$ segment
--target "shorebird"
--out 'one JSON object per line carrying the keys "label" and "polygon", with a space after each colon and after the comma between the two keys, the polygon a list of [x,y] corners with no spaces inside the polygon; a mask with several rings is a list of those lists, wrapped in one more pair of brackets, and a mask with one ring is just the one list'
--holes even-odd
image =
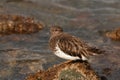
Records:
{"label": "shorebird", "polygon": [[89,56],[96,55],[102,53],[102,52],[101,50],[96,48],[97,47],[91,47],[79,38],[64,32],[62,28],[58,26],[54,26],[50,28],[50,36],[51,34],[49,41],[49,45],[50,49],[54,52],[55,55],[61,58],[69,60],[81,60],[85,61],[89,59]]}

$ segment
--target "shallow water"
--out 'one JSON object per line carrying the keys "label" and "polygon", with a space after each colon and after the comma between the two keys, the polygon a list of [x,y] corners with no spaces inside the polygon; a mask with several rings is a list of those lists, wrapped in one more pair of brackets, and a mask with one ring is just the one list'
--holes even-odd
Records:
{"label": "shallow water", "polygon": [[[106,76],[108,80],[120,80],[120,52],[119,54],[120,48],[120,42],[113,41],[105,37],[104,34],[107,31],[111,30],[120,26],[120,1],[118,0],[90,0],[92,1],[86,0],[0,0],[0,13],[3,14],[10,14],[14,15],[14,14],[33,17],[37,20],[41,21],[45,24],[45,28],[37,33],[20,35],[15,34],[3,36],[0,37],[0,80],[20,80],[24,79],[27,74],[36,72],[37,71],[41,69],[48,69],[46,68],[53,66],[51,65],[57,64],[63,61],[65,61],[64,60],[57,57],[50,51],[48,47],[49,31],[49,27],[52,25],[56,24],[62,26],[66,32],[79,37],[87,42],[91,45],[96,46],[107,51],[105,55],[102,55],[95,57],[94,56],[90,62],[92,66],[95,70],[97,72],[102,76]],[[105,73],[104,70],[109,68],[110,74]]]}

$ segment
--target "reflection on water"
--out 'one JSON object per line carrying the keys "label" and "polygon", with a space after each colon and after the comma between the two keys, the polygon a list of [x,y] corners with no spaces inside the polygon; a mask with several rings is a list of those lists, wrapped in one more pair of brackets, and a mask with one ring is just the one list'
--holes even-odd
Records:
{"label": "reflection on water", "polygon": [[[55,24],[60,25],[64,28],[66,32],[70,33],[79,37],[80,37],[91,44],[99,47],[106,50],[108,54],[103,55],[99,56],[93,58],[91,64],[96,71],[101,75],[107,76],[108,80],[119,80],[120,78],[119,74],[120,72],[120,61],[119,57],[120,43],[118,42],[114,42],[108,39],[103,35],[105,31],[110,30],[116,28],[120,26],[120,1],[118,0],[90,0],[92,1],[86,0],[35,0],[1,0],[0,3],[0,13],[3,14],[14,14],[33,17],[36,19],[45,23],[45,29],[37,33],[24,35],[18,35],[14,34],[6,36],[1,36],[0,39],[0,80],[19,80],[24,79],[25,76],[29,73],[33,73],[41,69],[45,69],[55,64],[62,62],[63,60],[53,55],[51,51],[48,49],[49,29],[50,26]],[[110,76],[105,74],[103,70],[110,69],[111,71]]]}

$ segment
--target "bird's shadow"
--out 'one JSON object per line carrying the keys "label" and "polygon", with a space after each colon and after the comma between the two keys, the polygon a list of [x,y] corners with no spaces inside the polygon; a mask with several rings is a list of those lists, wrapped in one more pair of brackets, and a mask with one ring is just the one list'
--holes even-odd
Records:
{"label": "bird's shadow", "polygon": [[88,61],[86,60],[82,61],[84,60],[80,60],[78,59],[76,60],[72,60],[68,62],[71,63],[87,63],[88,65]]}

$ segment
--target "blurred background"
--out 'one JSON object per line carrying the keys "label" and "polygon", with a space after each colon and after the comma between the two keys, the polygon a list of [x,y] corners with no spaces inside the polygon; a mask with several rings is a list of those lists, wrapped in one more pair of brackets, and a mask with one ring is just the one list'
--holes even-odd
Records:
{"label": "blurred background", "polygon": [[49,30],[50,26],[54,25],[58,25],[62,27],[64,30],[66,32],[81,38],[82,39],[87,42],[91,45],[98,47],[98,48],[106,50],[106,54],[94,57],[91,59],[90,63],[93,68],[100,76],[104,76],[105,77],[109,80],[120,80],[120,45],[119,41],[114,41],[106,37],[105,34],[106,32],[120,27],[120,0],[0,0],[0,14],[9,15],[7,14],[14,15],[18,15],[27,17],[31,17],[40,22],[44,23],[44,28],[38,32],[29,34],[16,34],[4,35],[0,35],[0,80],[23,80],[28,74],[37,72],[39,70],[45,70],[51,67],[55,64],[58,64],[66,60],[64,60],[57,57],[50,51],[48,45],[48,41],[50,36],[49,34]]}

